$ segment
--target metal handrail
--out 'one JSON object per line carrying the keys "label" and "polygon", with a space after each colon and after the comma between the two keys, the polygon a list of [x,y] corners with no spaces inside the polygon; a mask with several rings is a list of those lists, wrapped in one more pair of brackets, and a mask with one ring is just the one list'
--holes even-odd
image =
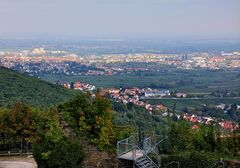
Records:
{"label": "metal handrail", "polygon": [[153,150],[155,150],[158,145],[162,142],[168,138],[169,137],[167,137],[163,139],[157,143],[156,144],[152,149]]}
{"label": "metal handrail", "polygon": [[209,166],[208,167],[208,168],[212,168],[219,164],[223,164],[222,165],[223,168],[225,167],[225,163],[221,160],[219,161],[218,161],[214,163]]}
{"label": "metal handrail", "polygon": [[125,141],[128,139],[134,138],[133,134],[132,136],[129,137],[125,139],[118,141],[118,143],[122,143],[120,142]]}
{"label": "metal handrail", "polygon": [[179,168],[180,163],[177,161],[173,161],[169,163],[165,166],[165,168],[170,165],[174,163],[177,163],[178,167]]}
{"label": "metal handrail", "polygon": [[149,153],[153,152],[156,156],[157,154],[158,160],[158,167],[161,167],[161,163],[160,156],[155,150],[153,150]]}
{"label": "metal handrail", "polygon": [[[154,137],[150,136],[146,136],[142,142],[144,143],[142,144],[146,143],[143,147],[143,149],[139,149],[141,148],[137,145],[140,145],[136,142],[139,142],[138,136],[137,135],[139,134],[135,134],[125,139],[121,140],[117,142],[117,155],[119,156],[124,154],[132,150],[136,149],[140,151],[143,155],[145,157],[156,167],[159,168],[160,166],[159,158],[159,154],[157,154],[155,150],[158,145],[166,139],[169,137],[167,137],[163,139],[161,135],[155,135]],[[158,158],[158,166],[147,154],[150,153],[154,153]],[[120,145],[130,145],[126,148],[123,148],[123,152],[119,152],[121,151]],[[160,138],[162,139],[160,141],[156,141]],[[154,147],[153,145],[154,142]],[[134,159],[135,161],[135,158]]]}
{"label": "metal handrail", "polygon": [[[134,139],[134,136],[131,136],[127,138],[119,141],[117,143],[117,153],[118,157],[120,155],[122,155],[130,151],[134,148],[134,141],[133,143]],[[128,149],[123,152],[119,152],[119,145],[128,145]],[[130,141],[132,143],[129,143],[129,139]],[[132,138],[132,142],[131,140]]]}
{"label": "metal handrail", "polygon": [[144,151],[142,151],[136,144],[136,148],[140,151],[141,151],[144,156],[145,157],[157,168],[159,168],[152,159],[148,156],[147,155]]}

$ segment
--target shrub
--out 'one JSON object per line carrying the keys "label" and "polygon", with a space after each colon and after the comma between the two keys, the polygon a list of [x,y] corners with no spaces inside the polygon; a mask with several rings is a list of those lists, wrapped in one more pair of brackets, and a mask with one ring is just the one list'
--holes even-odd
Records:
{"label": "shrub", "polygon": [[46,140],[41,143],[34,143],[33,148],[33,154],[39,168],[80,168],[81,166],[81,160],[82,162],[84,156],[82,148],[79,142],[74,141],[62,140],[59,142],[53,144]]}

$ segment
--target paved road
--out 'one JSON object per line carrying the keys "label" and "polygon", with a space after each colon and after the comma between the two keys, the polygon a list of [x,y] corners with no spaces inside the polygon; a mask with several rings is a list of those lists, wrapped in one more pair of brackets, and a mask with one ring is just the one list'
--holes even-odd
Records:
{"label": "paved road", "polygon": [[0,168],[35,168],[35,167],[34,163],[32,163],[21,161],[0,161]]}
{"label": "paved road", "polygon": [[150,100],[213,100],[220,99],[224,100],[229,99],[240,99],[240,97],[213,97],[199,98],[174,98],[176,97],[172,98],[166,98],[168,97],[159,98],[148,98],[142,97],[139,99],[145,100],[143,99]]}
{"label": "paved road", "polygon": [[36,163],[33,157],[19,156],[1,156],[0,159],[0,168],[37,168]]}

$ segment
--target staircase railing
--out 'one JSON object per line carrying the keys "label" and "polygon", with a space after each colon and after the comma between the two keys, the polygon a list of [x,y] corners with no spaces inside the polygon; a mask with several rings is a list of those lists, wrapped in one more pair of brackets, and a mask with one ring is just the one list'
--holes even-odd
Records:
{"label": "staircase railing", "polygon": [[144,143],[145,144],[147,144],[143,146],[146,148],[143,148],[144,152],[147,154],[153,153],[153,154],[157,156],[157,158],[158,164],[157,162],[158,167],[161,167],[161,162],[159,154],[156,152],[157,146],[161,143],[169,137],[167,137],[163,138],[163,137],[159,135],[155,135],[155,139],[154,137],[155,142],[154,143],[151,137],[145,138]]}
{"label": "staircase railing", "polygon": [[222,160],[221,158],[221,160],[214,163],[208,166],[207,168],[215,168],[216,166],[220,166],[221,164],[222,168],[225,168],[225,164]]}
{"label": "staircase railing", "polygon": [[143,150],[145,153],[149,153],[151,150],[152,146],[152,142],[151,137],[148,137],[144,139],[143,142]]}
{"label": "staircase railing", "polygon": [[154,150],[153,150],[149,153],[152,153],[156,155],[157,157],[157,164],[159,168],[161,167],[161,159],[159,154]]}
{"label": "staircase railing", "polygon": [[[133,135],[127,138],[117,142],[117,156],[120,156],[132,151],[133,155],[133,160],[135,160],[136,154],[136,150],[141,152],[144,155],[142,156],[146,158],[157,168],[161,167],[160,166],[160,158],[159,154],[155,151],[158,145],[166,139],[167,139],[167,137],[163,139],[163,137],[158,135],[153,137],[154,136],[147,136],[142,140],[144,141],[139,142],[139,137],[136,133],[136,135]],[[148,155],[148,154],[152,153],[156,156],[157,156],[156,158],[158,161],[157,165]],[[140,149],[140,147],[142,143],[142,147]]]}
{"label": "staircase railing", "polygon": [[[143,155],[143,157],[147,158],[148,161],[151,161],[149,162],[157,168],[159,168],[157,164],[156,166],[156,164],[147,154],[136,145],[137,150],[141,151],[141,152]],[[136,160],[136,162],[137,162],[137,161]]]}
{"label": "staircase railing", "polygon": [[166,168],[171,165],[173,164],[177,164],[177,168],[179,168],[180,164],[180,163],[176,161],[173,161],[169,163],[163,168]]}
{"label": "staircase railing", "polygon": [[135,141],[134,136],[131,136],[127,138],[117,142],[117,155],[120,156],[133,150],[134,148]]}
{"label": "staircase railing", "polygon": [[161,143],[169,137],[164,137],[166,138],[159,140],[161,141],[156,142],[154,146],[152,147],[150,151],[155,151],[155,150],[160,143]]}

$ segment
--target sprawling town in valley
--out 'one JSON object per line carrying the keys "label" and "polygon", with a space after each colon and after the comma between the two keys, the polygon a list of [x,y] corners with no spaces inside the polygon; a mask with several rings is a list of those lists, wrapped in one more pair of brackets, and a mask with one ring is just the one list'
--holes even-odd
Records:
{"label": "sprawling town in valley", "polygon": [[[74,53],[60,50],[46,50],[43,48],[33,48],[32,50],[14,51],[0,51],[0,65],[6,67],[34,75],[39,75],[43,73],[61,74],[68,75],[118,75],[124,73],[129,73],[137,71],[147,71],[145,72],[159,71],[159,65],[165,65],[172,66],[181,69],[206,69],[215,70],[240,69],[240,52],[222,52],[218,55],[209,53],[168,54],[141,53],[125,54],[92,55],[80,56]],[[144,63],[148,66],[127,66],[131,63]]]}

